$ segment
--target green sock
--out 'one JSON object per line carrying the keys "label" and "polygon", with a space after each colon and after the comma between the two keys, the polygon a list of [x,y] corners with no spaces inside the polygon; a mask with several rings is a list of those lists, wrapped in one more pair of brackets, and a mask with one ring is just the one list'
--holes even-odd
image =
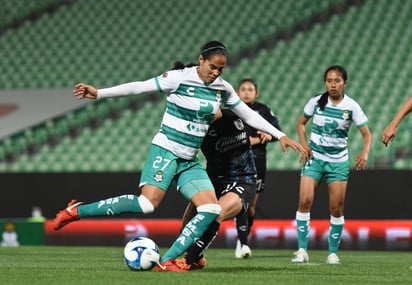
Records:
{"label": "green sock", "polygon": [[331,215],[330,229],[328,239],[329,245],[328,250],[328,254],[335,253],[335,255],[338,251],[344,224],[344,218],[342,217],[336,218],[332,216]]}
{"label": "green sock", "polygon": [[138,196],[134,195],[121,195],[123,196],[114,197],[88,204],[83,204],[78,207],[78,213],[80,217],[97,216],[107,216],[118,215],[124,213],[143,213],[142,209],[138,201]]}
{"label": "green sock", "polygon": [[183,254],[195,241],[195,240],[199,239],[208,227],[216,218],[219,214],[207,212],[199,212],[186,224],[181,233],[172,245],[168,250],[161,258],[161,262],[163,262],[173,258],[176,258]]}
{"label": "green sock", "polygon": [[305,213],[297,212],[296,215],[297,230],[298,240],[298,249],[302,248],[307,251],[310,231],[310,213]]}

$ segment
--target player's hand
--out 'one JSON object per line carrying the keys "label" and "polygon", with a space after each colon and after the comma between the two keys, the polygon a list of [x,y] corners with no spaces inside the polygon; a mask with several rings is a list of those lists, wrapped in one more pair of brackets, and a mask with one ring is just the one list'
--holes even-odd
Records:
{"label": "player's hand", "polygon": [[73,94],[79,99],[87,98],[90,99],[96,99],[97,97],[97,89],[91,85],[90,85],[83,83],[79,83],[74,86]]}
{"label": "player's hand", "polygon": [[279,140],[281,147],[284,153],[284,154],[288,154],[288,152],[287,148],[289,147],[293,149],[296,155],[298,155],[300,151],[301,154],[307,153],[306,152],[302,145],[301,145],[297,142],[291,139],[286,136],[282,136]]}
{"label": "player's hand", "polygon": [[303,164],[304,163],[305,163],[310,160],[311,157],[313,157],[312,149],[310,147],[306,146],[304,146],[305,152],[302,153],[299,161]]}
{"label": "player's hand", "polygon": [[385,128],[381,135],[381,139],[383,144],[387,147],[395,138],[396,137],[396,133],[397,129],[394,127],[389,126]]}
{"label": "player's hand", "polygon": [[359,153],[361,154],[358,154],[355,160],[356,162],[356,170],[362,170],[366,169],[368,159],[368,155],[363,152]]}
{"label": "player's hand", "polygon": [[212,123],[219,119],[223,116],[222,112],[220,108],[218,108],[214,116],[214,117],[211,122]]}
{"label": "player's hand", "polygon": [[264,132],[258,131],[257,132],[258,137],[259,135],[260,143],[263,144],[264,144],[271,141],[272,140],[272,136],[269,134]]}

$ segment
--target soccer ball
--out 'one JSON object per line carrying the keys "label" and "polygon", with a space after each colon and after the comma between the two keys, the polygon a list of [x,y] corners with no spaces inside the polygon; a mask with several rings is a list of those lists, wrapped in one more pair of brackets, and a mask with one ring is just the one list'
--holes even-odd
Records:
{"label": "soccer ball", "polygon": [[124,259],[126,264],[131,270],[136,271],[145,271],[150,270],[159,262],[160,258],[160,254],[158,246],[154,241],[148,238],[144,237],[138,237],[131,240],[125,245],[124,250]]}

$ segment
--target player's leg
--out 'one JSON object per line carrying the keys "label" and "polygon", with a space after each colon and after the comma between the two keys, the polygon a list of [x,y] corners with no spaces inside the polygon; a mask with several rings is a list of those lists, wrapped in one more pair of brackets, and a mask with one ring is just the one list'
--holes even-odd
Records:
{"label": "player's leg", "polygon": [[236,245],[235,252],[235,257],[238,258],[242,258],[242,246],[244,245],[248,246],[248,233],[249,229],[248,220],[248,213],[246,212],[242,214],[235,217],[235,222],[237,233]]}
{"label": "player's leg", "polygon": [[298,210],[296,214],[296,218],[298,237],[298,249],[302,248],[307,251],[308,245],[308,241],[310,229],[310,211],[313,203],[315,190],[317,186],[317,182],[312,178],[308,176],[302,176],[300,181],[299,202],[298,206]]}
{"label": "player's leg", "polygon": [[[213,241],[217,235],[220,225],[220,223],[215,220],[209,226],[200,238],[196,240],[194,244],[188,249],[186,254],[184,258],[180,259],[176,259],[176,263],[179,263],[179,266],[185,268],[190,267],[190,270],[197,269],[203,269],[206,265],[206,260],[203,256],[204,252]],[[184,227],[197,213],[196,208],[193,203],[190,202],[187,206],[183,215],[182,220],[182,225],[180,230],[182,231]]]}
{"label": "player's leg", "polygon": [[339,246],[344,225],[344,220],[343,211],[347,182],[345,181],[336,181],[329,184],[329,204],[331,216],[330,222],[329,245],[329,254],[333,253],[337,254]]}
{"label": "player's leg", "polygon": [[197,212],[196,207],[193,203],[189,202],[186,208],[182,217],[181,226],[180,231],[182,231],[185,225],[195,216]]}
{"label": "player's leg", "polygon": [[[55,230],[58,230],[69,223],[85,217],[102,216],[109,216],[118,215],[126,213],[142,213],[144,214],[153,212],[154,210],[160,203],[164,197],[165,191],[155,186],[147,185],[142,188],[142,194],[138,196],[131,194],[123,195],[109,198],[88,204],[84,204],[75,200],[71,201],[66,208],[59,212],[53,222]],[[148,198],[144,193],[150,192],[150,196]]]}
{"label": "player's leg", "polygon": [[241,215],[236,216],[235,221],[237,232],[237,237],[235,252],[235,258],[247,258],[251,256],[251,250],[248,243],[248,239],[254,222],[256,210],[256,206],[259,195],[260,184],[258,181],[257,186],[257,190],[254,198],[249,205],[247,212]]}
{"label": "player's leg", "polygon": [[142,172],[140,185],[142,186],[141,195],[137,196],[132,194],[118,196],[86,204],[72,200],[67,207],[58,213],[54,221],[54,229],[58,230],[69,223],[85,217],[106,216],[120,215],[126,213],[142,213],[144,214],[153,212],[159,205],[163,199],[166,192],[176,172],[176,156],[164,149],[154,145],[152,145],[150,149],[149,155]]}
{"label": "player's leg", "polygon": [[[255,185],[251,184],[241,184],[233,183],[227,185],[220,195],[219,204],[222,210],[221,213],[217,219],[209,225],[209,227],[198,241],[190,247],[185,258],[181,260],[181,262],[190,265],[202,258],[205,250],[207,249],[214,240],[218,232],[219,228],[221,222],[226,220],[231,219],[237,215],[246,213],[249,201],[253,199],[256,189]],[[196,269],[203,268],[196,265],[195,268],[191,267],[191,269]]]}
{"label": "player's leg", "polygon": [[344,226],[344,204],[347,186],[347,181],[349,174],[349,162],[343,162],[341,163],[329,163],[329,167],[326,182],[328,183],[329,199],[329,208],[331,216],[330,219],[330,229],[328,239],[328,254],[327,263],[332,264],[339,264],[340,261],[337,255]]}
{"label": "player's leg", "polygon": [[318,186],[319,182],[322,177],[322,166],[318,160],[312,159],[303,165],[300,181],[299,196],[298,209],[296,213],[296,219],[298,242],[298,251],[295,252],[291,262],[298,263],[307,262],[309,259],[307,252],[310,232],[310,211],[313,203],[315,190]]}
{"label": "player's leg", "polygon": [[230,192],[222,196],[219,200],[219,204],[221,208],[221,213],[217,219],[211,223],[200,239],[195,242],[189,249],[187,252],[186,259],[187,264],[191,264],[195,261],[199,260],[203,255],[204,251],[208,248],[213,241],[217,234],[222,221],[233,218],[237,214],[242,211],[243,206],[242,201],[238,195],[234,193]]}
{"label": "player's leg", "polygon": [[[188,222],[183,228],[180,234],[172,245],[165,254],[161,257],[161,266],[157,266],[156,271],[186,271],[190,268],[178,268],[175,263],[175,259],[187,251],[189,247],[193,245],[195,241],[199,239],[210,225],[217,217],[220,213],[220,208],[215,195],[214,190],[201,190],[192,196],[191,202],[196,206],[197,214],[191,219]],[[192,185],[183,185],[181,190],[179,191],[187,194],[194,191],[188,188],[196,188],[195,184],[203,184],[199,181],[194,180]]]}
{"label": "player's leg", "polygon": [[179,236],[166,253],[162,256],[161,260],[162,264],[166,264],[169,260],[173,261],[177,257],[184,253],[194,242],[196,240],[201,237],[210,224],[217,218],[220,213],[221,209],[216,197],[213,186],[205,170],[197,160],[195,161],[188,161],[180,164],[178,172],[177,183],[178,191],[196,207],[196,214],[183,228]]}
{"label": "player's leg", "polygon": [[[248,229],[247,233],[249,237],[251,230],[252,229],[256,213],[256,209],[258,200],[260,195],[260,191],[258,190],[253,200],[249,206],[247,214],[248,218],[247,222],[248,224]],[[259,188],[260,187],[256,188],[259,189]]]}

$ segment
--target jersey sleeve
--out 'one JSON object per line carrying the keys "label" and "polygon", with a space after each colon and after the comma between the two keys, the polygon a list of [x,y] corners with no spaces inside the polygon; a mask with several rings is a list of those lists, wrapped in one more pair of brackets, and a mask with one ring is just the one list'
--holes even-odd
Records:
{"label": "jersey sleeve", "polygon": [[232,85],[227,82],[225,82],[225,88],[228,94],[228,96],[225,102],[224,103],[224,107],[233,108],[240,104],[241,100],[240,98],[234,89]]}
{"label": "jersey sleeve", "polygon": [[368,119],[366,115],[362,109],[361,108],[359,104],[355,102],[354,105],[352,117],[353,122],[354,122],[357,127],[360,127],[368,123]]}
{"label": "jersey sleeve", "polygon": [[314,97],[309,100],[304,107],[303,111],[303,115],[308,118],[310,118],[314,115],[314,111],[317,103],[318,97],[319,96],[315,97]]}
{"label": "jersey sleeve", "polygon": [[97,99],[108,98],[118,97],[125,96],[138,95],[146,93],[156,92],[156,87],[154,78],[143,81],[137,81],[123,84],[107,88],[99,89],[98,88]]}
{"label": "jersey sleeve", "polygon": [[184,71],[182,70],[169,70],[171,71],[167,71],[160,75],[156,77],[155,78],[156,85],[157,89],[157,91],[167,93],[177,89],[178,85],[181,80],[182,76],[184,76]]}

